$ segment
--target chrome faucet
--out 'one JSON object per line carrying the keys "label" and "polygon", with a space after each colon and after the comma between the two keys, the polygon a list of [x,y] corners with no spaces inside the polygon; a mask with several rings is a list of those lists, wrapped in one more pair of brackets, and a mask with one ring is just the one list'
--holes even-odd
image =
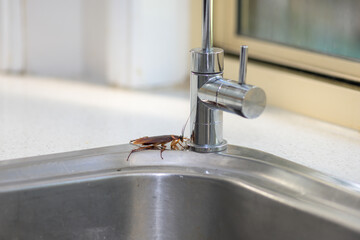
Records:
{"label": "chrome faucet", "polygon": [[265,108],[266,102],[266,97],[265,93],[261,88],[254,86],[245,84],[246,77],[248,46],[241,46],[240,51],[240,62],[239,81],[237,82],[223,78],[224,62],[224,50],[220,48],[213,48],[212,25],[212,18],[213,0],[203,0],[202,35],[202,48],[196,48],[191,50],[191,69],[190,88],[191,94],[190,141],[189,145],[191,150],[198,152],[214,152],[226,150],[227,143],[223,138],[223,111],[234,113],[243,117],[251,119],[259,116]]}

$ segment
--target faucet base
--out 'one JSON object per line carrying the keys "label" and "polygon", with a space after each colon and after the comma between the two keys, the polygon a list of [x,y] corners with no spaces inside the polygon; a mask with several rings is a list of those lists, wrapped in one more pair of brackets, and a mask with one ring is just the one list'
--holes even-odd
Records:
{"label": "faucet base", "polygon": [[218,152],[223,151],[227,149],[227,142],[228,141],[224,140],[223,141],[221,144],[217,145],[197,145],[193,143],[192,142],[188,143],[189,149],[192,151],[203,153],[205,153]]}

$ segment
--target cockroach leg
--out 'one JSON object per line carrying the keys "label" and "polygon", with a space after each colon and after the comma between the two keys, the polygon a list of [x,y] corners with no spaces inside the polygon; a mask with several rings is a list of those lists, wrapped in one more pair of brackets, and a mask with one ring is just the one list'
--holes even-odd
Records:
{"label": "cockroach leg", "polygon": [[129,154],[127,158],[127,162],[129,160],[130,156],[132,153],[141,151],[145,150],[154,149],[158,149],[158,147],[156,146],[151,145],[151,146],[140,147],[136,149],[133,149]]}
{"label": "cockroach leg", "polygon": [[170,145],[172,150],[179,150],[179,147],[176,145],[180,144],[181,145],[180,143],[180,139],[176,139],[178,140],[173,140]]}
{"label": "cockroach leg", "polygon": [[175,150],[176,140],[172,140],[174,141],[171,141],[170,146],[171,150]]}
{"label": "cockroach leg", "polygon": [[186,148],[187,147],[182,144],[181,143],[180,141],[179,144],[181,148],[181,150],[185,150]]}
{"label": "cockroach leg", "polygon": [[128,161],[132,153],[141,151],[153,149],[160,150],[160,155],[161,159],[163,159],[162,152],[166,150],[166,148],[165,144],[161,144],[161,146],[155,145],[146,146],[137,148],[138,149],[133,149],[129,154],[127,158],[127,162]]}
{"label": "cockroach leg", "polygon": [[166,147],[164,143],[162,145],[161,143],[160,151],[160,155],[161,159],[163,159],[162,152],[166,150]]}
{"label": "cockroach leg", "polygon": [[[187,148],[186,143],[186,141],[190,140],[187,138],[183,138],[183,141],[179,141],[178,143],[182,148],[182,150],[185,150]],[[181,144],[184,143],[185,145],[185,146]]]}

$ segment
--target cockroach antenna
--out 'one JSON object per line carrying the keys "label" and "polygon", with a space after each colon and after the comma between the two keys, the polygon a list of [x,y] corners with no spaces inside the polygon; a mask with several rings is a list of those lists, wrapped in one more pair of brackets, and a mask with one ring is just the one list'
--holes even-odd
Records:
{"label": "cockroach antenna", "polygon": [[190,118],[191,114],[190,114],[187,119],[182,129],[180,137],[182,140],[184,138],[184,134],[186,127],[187,124]]}
{"label": "cockroach antenna", "polygon": [[184,137],[184,133],[188,122],[194,109],[194,106],[191,110],[189,115],[182,129],[180,137],[183,139]]}

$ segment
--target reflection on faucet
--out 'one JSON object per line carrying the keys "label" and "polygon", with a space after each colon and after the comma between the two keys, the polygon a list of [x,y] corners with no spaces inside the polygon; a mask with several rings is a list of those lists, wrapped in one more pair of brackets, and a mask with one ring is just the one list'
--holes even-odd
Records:
{"label": "reflection on faucet", "polygon": [[223,111],[231,112],[250,119],[258,117],[264,110],[266,103],[266,97],[265,93],[262,89],[255,86],[245,84],[247,63],[247,46],[241,46],[240,51],[240,61],[239,82],[228,80],[223,78],[224,61],[224,53],[223,49],[212,47],[212,0],[203,0],[202,48],[191,49],[191,110],[191,123],[190,121],[191,140],[189,144],[191,150],[199,152],[211,152],[222,151],[226,149],[226,142],[223,138],[222,130],[223,128]]}

